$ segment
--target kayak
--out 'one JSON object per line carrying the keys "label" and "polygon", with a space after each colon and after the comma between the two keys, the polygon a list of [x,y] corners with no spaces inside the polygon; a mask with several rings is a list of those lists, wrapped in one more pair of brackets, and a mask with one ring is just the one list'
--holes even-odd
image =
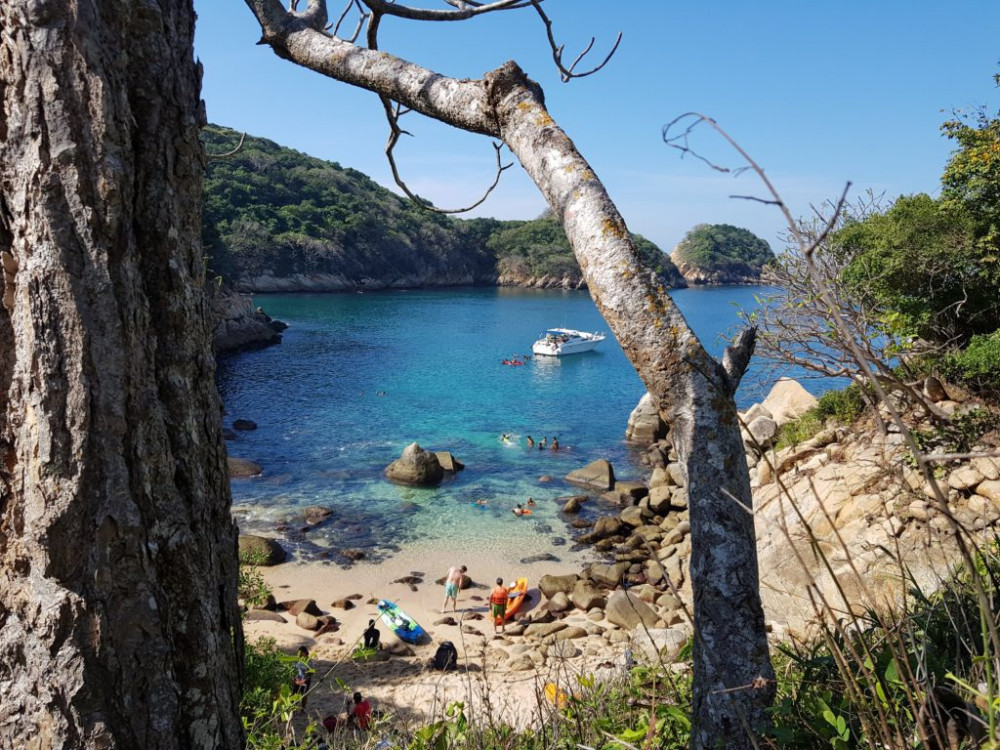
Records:
{"label": "kayak", "polygon": [[[526,597],[528,585],[527,578],[519,578],[514,583],[509,590],[510,594],[515,596],[508,599],[507,605],[504,617],[504,621],[510,620],[519,610]],[[501,620],[497,616],[496,621],[497,626],[501,624]]]}
{"label": "kayak", "polygon": [[416,645],[426,634],[422,627],[399,607],[395,603],[380,599],[377,606],[382,622],[387,626],[402,640]]}

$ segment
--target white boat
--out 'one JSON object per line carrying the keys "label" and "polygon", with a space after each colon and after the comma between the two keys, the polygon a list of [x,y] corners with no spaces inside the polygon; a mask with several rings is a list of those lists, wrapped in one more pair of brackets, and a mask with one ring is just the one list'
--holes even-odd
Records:
{"label": "white boat", "polygon": [[589,351],[593,349],[607,337],[602,333],[594,333],[562,328],[553,328],[546,331],[533,345],[532,350],[534,355],[549,356],[561,356]]}

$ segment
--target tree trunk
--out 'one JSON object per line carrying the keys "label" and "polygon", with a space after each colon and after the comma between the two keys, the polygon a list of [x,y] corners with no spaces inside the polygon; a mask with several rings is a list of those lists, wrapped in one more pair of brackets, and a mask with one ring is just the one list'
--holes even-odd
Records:
{"label": "tree trunk", "polygon": [[17,748],[236,748],[242,741],[238,712],[242,635],[236,600],[237,555],[205,303],[199,229],[203,158],[198,138],[200,73],[193,59],[194,12],[190,0],[45,2],[5,0],[0,6],[0,259],[3,265],[3,304],[0,310],[0,699],[0,747]]}
{"label": "tree trunk", "polygon": [[742,367],[725,369],[707,354],[654,274],[642,267],[623,220],[595,174],[545,108],[541,90],[511,61],[478,82],[450,79],[382,52],[363,49],[318,31],[325,19],[321,1],[313,0],[303,14],[286,13],[277,0],[245,0],[262,25],[263,39],[278,55],[340,81],[368,89],[456,127],[500,138],[516,155],[562,223],[585,276],[591,295],[671,427],[676,449],[686,467],[690,510],[692,554],[690,567],[695,609],[694,692],[692,748],[753,748],[755,733],[766,724],[765,710],[773,698],[774,685],[758,588],[757,558],[748,472],[733,397]]}

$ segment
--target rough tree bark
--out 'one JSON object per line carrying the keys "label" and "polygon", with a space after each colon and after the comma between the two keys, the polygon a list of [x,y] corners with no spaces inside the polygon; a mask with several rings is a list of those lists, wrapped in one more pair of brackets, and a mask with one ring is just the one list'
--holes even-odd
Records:
{"label": "rough tree bark", "polygon": [[764,711],[773,698],[774,686],[758,589],[757,562],[748,474],[733,395],[752,347],[752,336],[745,337],[745,347],[722,366],[708,355],[654,275],[642,266],[622,219],[598,178],[545,108],[541,90],[511,61],[477,81],[451,79],[380,51],[362,48],[324,32],[326,3],[315,0],[301,13],[287,12],[278,0],[245,0],[262,26],[262,40],[282,57],[334,79],[370,90],[455,127],[501,139],[516,155],[564,226],[593,298],[671,427],[676,448],[687,469],[692,544],[691,574],[695,606],[694,699],[692,748],[753,747],[755,731],[766,723]]}
{"label": "rough tree bark", "polygon": [[205,304],[199,227],[203,161],[200,143],[200,72],[193,58],[194,15],[191,0],[49,2],[6,0],[0,4],[0,252],[4,272],[0,320],[0,748],[237,748],[242,742],[238,713],[242,635],[236,599],[237,556]]}

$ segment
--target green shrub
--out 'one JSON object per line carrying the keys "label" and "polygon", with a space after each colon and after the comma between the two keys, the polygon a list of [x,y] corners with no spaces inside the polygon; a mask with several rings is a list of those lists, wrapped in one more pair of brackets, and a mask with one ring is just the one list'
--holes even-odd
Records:
{"label": "green shrub", "polygon": [[862,415],[865,405],[860,388],[855,383],[842,390],[828,391],[821,396],[816,406],[806,412],[800,417],[782,426],[779,432],[776,445],[777,449],[799,444],[813,437],[826,427],[827,423],[831,420],[843,425],[850,425]]}
{"label": "green shrub", "polygon": [[977,389],[1000,389],[1000,329],[990,334],[974,336],[966,348],[943,358],[939,365],[942,376],[948,380],[963,383]]}
{"label": "green shrub", "polygon": [[274,639],[261,639],[246,645],[244,653],[244,687],[240,704],[240,714],[247,737],[247,747],[256,750],[266,750],[283,747],[284,729],[299,702],[299,696],[292,694],[291,687],[295,670],[295,658],[280,652]]}
{"label": "green shrub", "polygon": [[860,387],[855,383],[842,390],[828,391],[821,396],[815,409],[818,417],[824,420],[835,419],[839,424],[850,425],[862,415],[865,407],[865,402]]}

